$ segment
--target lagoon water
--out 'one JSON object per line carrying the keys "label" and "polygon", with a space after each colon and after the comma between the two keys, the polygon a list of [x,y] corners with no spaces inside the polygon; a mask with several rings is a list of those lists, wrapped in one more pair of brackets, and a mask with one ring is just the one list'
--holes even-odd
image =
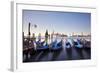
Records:
{"label": "lagoon water", "polygon": [[[74,48],[73,48],[69,51],[65,48],[65,44],[66,40],[70,42],[72,45],[72,38],[73,40],[80,39],[84,39],[88,41],[91,41],[91,38],[89,37],[81,37],[83,38],[79,37],[78,38],[76,37],[66,37],[68,38],[63,38],[64,39],[61,38],[53,38],[53,42],[55,39],[57,39],[57,42],[60,42],[61,40],[62,39],[63,41],[63,47],[61,51],[54,52],[46,51],[47,52],[43,51],[34,53],[34,55],[33,55],[28,59],[27,59],[22,62],[33,62],[48,61],[57,61],[72,60],[78,60],[91,59],[91,51],[90,53],[91,49],[92,48],[88,49],[78,50]],[[51,43],[51,39],[49,39],[48,43],[49,41],[49,45]],[[41,40],[44,41],[44,39]]]}

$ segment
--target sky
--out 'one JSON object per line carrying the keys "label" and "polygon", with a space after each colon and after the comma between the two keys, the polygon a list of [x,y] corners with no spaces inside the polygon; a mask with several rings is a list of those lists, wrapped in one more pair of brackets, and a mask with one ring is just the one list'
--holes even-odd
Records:
{"label": "sky", "polygon": [[[50,35],[53,31],[57,33],[58,31],[58,33],[62,33],[67,35],[72,33],[75,32],[73,33],[78,33],[78,34],[82,32],[85,34],[87,33],[91,33],[91,13],[87,13],[71,12],[60,12],[56,11],[58,12],[54,11],[44,11],[28,10],[23,10],[22,15],[22,17],[23,31],[26,36],[28,33],[28,25],[30,21],[31,25],[31,29],[30,27],[31,33],[35,33],[36,37],[40,32],[43,37],[46,31],[47,28],[49,34],[50,32]],[[37,25],[37,28],[34,27],[34,25]]]}

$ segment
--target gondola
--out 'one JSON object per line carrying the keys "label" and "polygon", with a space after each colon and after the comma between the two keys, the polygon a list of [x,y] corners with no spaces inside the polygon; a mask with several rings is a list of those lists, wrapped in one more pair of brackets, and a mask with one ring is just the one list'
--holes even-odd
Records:
{"label": "gondola", "polygon": [[61,41],[57,43],[56,39],[55,41],[51,43],[51,45],[50,50],[53,51],[57,51],[62,50],[62,41]]}
{"label": "gondola", "polygon": [[83,41],[83,45],[84,49],[90,49],[91,47],[91,42],[87,40],[84,39]]}
{"label": "gondola", "polygon": [[45,43],[45,41],[42,42],[38,41],[36,43],[36,51],[45,51],[49,50],[49,45]]}
{"label": "gondola", "polygon": [[75,48],[80,49],[84,48],[83,47],[83,43],[82,45],[81,40],[77,39],[75,42],[73,39],[73,44]]}
{"label": "gondola", "polygon": [[71,47],[71,46],[70,42],[66,42],[65,44],[65,48],[68,49],[72,48]]}

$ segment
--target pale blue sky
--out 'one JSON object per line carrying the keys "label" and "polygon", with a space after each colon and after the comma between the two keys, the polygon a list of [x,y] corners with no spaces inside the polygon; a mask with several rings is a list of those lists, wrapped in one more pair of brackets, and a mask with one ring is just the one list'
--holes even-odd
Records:
{"label": "pale blue sky", "polygon": [[[41,11],[27,10],[23,10],[22,21],[23,19],[23,31],[25,34],[26,36],[28,33],[28,23],[30,22],[32,27],[31,28],[31,33],[32,33],[34,32],[37,36],[40,32],[43,36],[46,30],[47,28],[48,30],[49,31],[47,32],[52,33],[54,29],[55,33],[56,32],[67,34],[69,34],[73,32],[79,33],[83,32],[84,33],[90,33],[91,31],[91,15],[90,13],[86,13],[70,12],[57,12],[45,11]],[[33,25],[36,24],[37,26],[37,28],[34,28]]]}

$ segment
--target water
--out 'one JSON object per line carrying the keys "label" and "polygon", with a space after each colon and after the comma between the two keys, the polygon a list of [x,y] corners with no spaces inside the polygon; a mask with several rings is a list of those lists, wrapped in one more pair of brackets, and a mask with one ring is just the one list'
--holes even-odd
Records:
{"label": "water", "polygon": [[[91,51],[90,53],[91,50],[90,49],[86,49],[80,50],[80,51],[75,49],[74,46],[71,50],[67,51],[69,50],[66,50],[65,46],[65,42],[68,42],[66,41],[70,42],[71,45],[73,45],[72,41],[74,40],[74,41],[78,39],[84,39],[88,41],[91,41],[91,37],[57,37],[59,38],[54,37],[53,40],[53,41],[57,40],[57,42],[60,42],[62,39],[63,43],[62,41],[63,45],[63,47],[61,51],[52,52],[50,51],[46,51],[36,52],[29,58],[24,59],[24,56],[23,59],[24,61],[22,62],[33,62],[48,61],[54,61],[69,60],[75,60],[86,59],[90,59],[91,57]],[[49,39],[48,41],[49,45],[51,43],[51,39]],[[41,41],[44,41],[46,39],[42,38]],[[36,38],[36,41],[38,41],[38,38]]]}

